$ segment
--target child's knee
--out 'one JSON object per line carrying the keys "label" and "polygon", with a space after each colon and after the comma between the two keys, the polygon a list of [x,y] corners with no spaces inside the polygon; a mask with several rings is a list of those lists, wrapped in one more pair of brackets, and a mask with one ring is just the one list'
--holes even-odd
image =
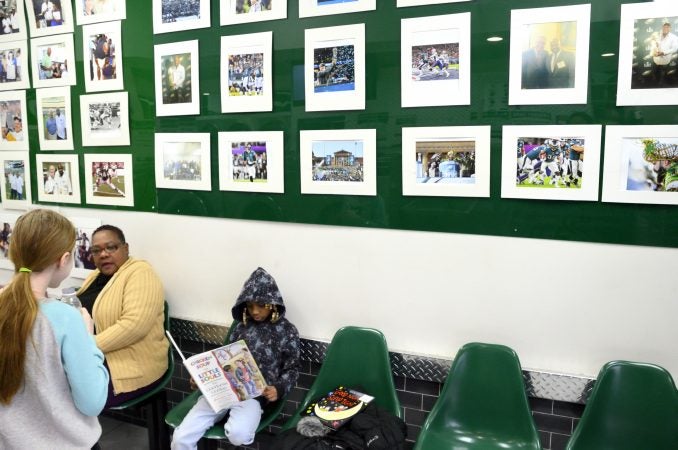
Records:
{"label": "child's knee", "polygon": [[239,446],[251,444],[254,440],[255,434],[250,431],[242,429],[232,429],[227,424],[224,425],[225,434],[231,444],[235,446]]}

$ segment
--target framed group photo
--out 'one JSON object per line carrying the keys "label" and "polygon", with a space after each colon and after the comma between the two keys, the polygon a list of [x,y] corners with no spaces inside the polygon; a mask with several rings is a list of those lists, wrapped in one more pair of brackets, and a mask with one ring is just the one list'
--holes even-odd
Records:
{"label": "framed group photo", "polygon": [[123,54],[121,34],[121,21],[98,23],[82,27],[83,45],[83,55],[86,55],[83,66],[86,92],[94,92],[120,90],[124,89],[123,74]]}
{"label": "framed group photo", "polygon": [[39,88],[74,85],[76,84],[76,76],[73,40],[73,34],[48,36],[31,40],[31,52],[33,83],[33,87]]}
{"label": "framed group photo", "polygon": [[397,0],[397,8],[406,7],[417,6],[450,3],[465,2],[471,0]]}
{"label": "framed group photo", "polygon": [[26,66],[28,54],[26,40],[22,41],[4,42],[0,41],[0,57],[2,61],[6,61],[6,69],[3,70],[2,80],[5,81],[0,83],[0,91],[26,89],[30,88],[30,83],[27,64]]}
{"label": "framed group photo", "polygon": [[80,96],[80,115],[83,146],[125,146],[130,145],[128,93],[124,92],[86,95]]}
{"label": "framed group photo", "polygon": [[36,154],[36,170],[37,190],[38,200],[42,202],[47,202],[80,204],[81,200],[80,193],[80,185],[78,155],[74,154]]}
{"label": "framed group photo", "polygon": [[193,29],[207,28],[211,26],[210,7],[210,0],[152,0],[153,4],[153,30],[154,34],[168,33]]}
{"label": "framed group photo", "polygon": [[284,144],[282,131],[268,131],[262,132],[253,131],[249,132],[218,132],[219,190],[226,191],[284,193],[284,159],[283,148]]}
{"label": "framed group photo", "polygon": [[132,155],[128,154],[84,154],[85,202],[89,204],[119,206],[134,206]]}
{"label": "framed group photo", "polygon": [[376,196],[376,129],[343,129],[341,130],[300,130],[300,157],[301,179],[301,194],[351,195]]}
{"label": "framed group photo", "polygon": [[114,21],[121,20],[126,18],[126,0],[75,0],[75,15],[78,25],[85,25],[95,23]]}
{"label": "framed group photo", "polygon": [[198,40],[193,40],[157,45],[154,48],[155,95],[156,101],[156,116],[198,115],[200,111],[199,78],[199,47]]}
{"label": "framed group photo", "polygon": [[27,20],[29,24],[30,34],[32,38],[44,36],[67,33],[72,33],[74,30],[74,25],[71,0],[25,0],[27,15]]}
{"label": "framed group photo", "polygon": [[354,110],[365,110],[365,24],[355,24],[333,27],[309,29],[305,29],[305,57],[304,61],[305,111]]}
{"label": "framed group photo", "polygon": [[402,129],[402,188],[404,196],[490,197],[490,126],[461,126],[459,127],[407,127]]}
{"label": "framed group photo", "polygon": [[2,204],[5,209],[19,209],[26,210],[31,203],[30,162],[29,153],[22,151],[16,152],[0,152],[0,176],[3,181],[1,185]]}
{"label": "framed group photo", "polygon": [[221,36],[221,109],[223,113],[244,112],[272,111],[272,31],[252,34],[228,36]]}
{"label": "framed group photo", "polygon": [[73,150],[74,146],[74,142],[72,134],[71,104],[70,87],[58,87],[56,88],[40,89],[36,91],[36,100],[39,144],[41,150]]}
{"label": "framed group photo", "polygon": [[0,92],[0,150],[29,150],[29,141],[27,129],[26,90],[20,90],[18,91],[12,91]]}
{"label": "framed group photo", "polygon": [[247,23],[272,20],[287,19],[287,0],[213,0],[220,2],[220,26]]}
{"label": "framed group photo", "polygon": [[509,71],[509,105],[534,104],[587,104],[589,42],[591,4],[576,5],[544,8],[511,10],[510,66]]}
{"label": "framed group photo", "polygon": [[299,18],[338,14],[371,11],[376,9],[376,0],[299,0]]}
{"label": "framed group photo", "polygon": [[160,188],[211,191],[210,133],[155,133],[155,171],[156,187]]}
{"label": "framed group photo", "polygon": [[401,107],[457,105],[470,105],[470,62],[470,29],[471,17],[470,13],[462,13],[437,16],[402,19],[401,24]]}
{"label": "framed group photo", "polygon": [[28,38],[24,8],[24,0],[6,0],[0,7],[0,14],[2,18],[2,27],[0,27],[0,42],[20,41]]}
{"label": "framed group photo", "polygon": [[601,138],[602,125],[539,125],[517,126],[503,126],[502,155],[501,198],[521,198],[525,199],[597,201],[598,197]]}

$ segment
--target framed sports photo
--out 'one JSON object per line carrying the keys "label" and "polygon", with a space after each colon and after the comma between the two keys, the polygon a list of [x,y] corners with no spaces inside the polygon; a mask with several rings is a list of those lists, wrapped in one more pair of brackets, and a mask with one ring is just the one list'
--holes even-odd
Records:
{"label": "framed sports photo", "polygon": [[132,154],[84,154],[85,202],[89,204],[121,206],[134,206]]}
{"label": "framed sports photo", "polygon": [[27,15],[31,37],[36,37],[74,32],[74,25],[71,0],[25,0]]}
{"label": "framed sports photo", "polygon": [[589,39],[591,4],[543,8],[511,10],[510,66],[509,71],[509,105],[544,104],[587,104]]}
{"label": "framed sports photo", "polygon": [[14,270],[15,268],[9,257],[9,248],[12,231],[16,221],[19,217],[19,215],[10,213],[0,212],[0,224],[1,228],[0,235],[0,269]]}
{"label": "framed sports photo", "polygon": [[84,25],[103,22],[121,20],[126,18],[126,0],[75,0],[75,12],[76,20],[78,25]]}
{"label": "framed sports photo", "polygon": [[24,0],[11,0],[9,1],[5,1],[3,5],[0,5],[0,13],[3,19],[1,24],[0,33],[0,42],[5,42],[26,40],[28,37],[25,14],[24,4]]}
{"label": "framed sports photo", "polygon": [[305,30],[305,60],[304,67],[306,111],[357,110],[365,109],[365,24],[360,24],[323,28],[309,29]]}
{"label": "framed sports photo", "polygon": [[462,13],[401,20],[401,97],[402,107],[457,105],[470,105],[471,65],[470,47],[470,13]]}
{"label": "framed sports photo", "polygon": [[33,87],[39,88],[74,85],[76,84],[76,74],[73,41],[73,33],[50,36],[35,39],[31,39],[31,52],[33,83]]}
{"label": "framed sports photo", "polygon": [[74,267],[71,272],[70,277],[84,279],[90,274],[92,270],[96,269],[91,253],[91,238],[94,231],[102,224],[100,219],[77,217],[69,217],[76,229],[76,244],[74,256]]}
{"label": "framed sports photo", "polygon": [[54,88],[40,89],[36,90],[36,99],[39,142],[41,150],[74,150],[74,143],[72,134],[71,105],[70,87],[58,87]]}
{"label": "framed sports photo", "polygon": [[347,130],[300,130],[301,194],[307,194],[353,195],[376,196],[376,129],[349,129]]}
{"label": "framed sports photo", "polygon": [[193,29],[207,28],[211,26],[210,7],[210,0],[153,0],[153,30],[154,34],[168,33]]}
{"label": "framed sports photo", "polygon": [[193,40],[157,45],[154,48],[155,91],[156,105],[156,115],[161,116],[196,115],[200,112],[199,77],[199,47],[198,40]]}
{"label": "framed sports photo", "polygon": [[3,61],[7,61],[5,73],[3,76],[4,82],[0,83],[0,91],[24,89],[30,88],[30,83],[28,69],[26,65],[28,53],[26,40],[22,41],[6,42],[0,42],[0,57]]}
{"label": "framed sports photo", "polygon": [[227,36],[221,36],[221,109],[223,113],[242,112],[272,111],[272,32],[264,32],[251,34]]}
{"label": "framed sports photo", "polygon": [[359,12],[370,11],[376,9],[376,0],[299,0],[299,18],[318,16]]}
{"label": "framed sports photo", "polygon": [[617,90],[617,106],[640,105],[678,105],[678,4],[675,2],[651,3],[621,4],[619,63]]}
{"label": "framed sports photo", "polygon": [[632,125],[618,126],[606,126],[603,179],[602,202],[678,205],[678,125]]}
{"label": "framed sports photo", "polygon": [[512,198],[556,200],[598,201],[601,135],[602,125],[549,125],[515,126],[503,126],[501,193],[501,198]]}
{"label": "framed sports photo", "polygon": [[287,19],[287,0],[215,0],[220,2],[220,26],[228,25],[282,19]]}
{"label": "framed sports photo", "polygon": [[38,200],[42,202],[48,202],[80,204],[80,186],[78,154],[36,154],[36,175],[38,196]]}
{"label": "framed sports photo", "polygon": [[218,132],[219,190],[226,191],[284,193],[284,174],[283,131],[273,131],[261,132],[254,131],[250,132]]}
{"label": "framed sports photo", "polygon": [[451,3],[470,1],[471,0],[397,0],[397,8],[406,7],[417,6],[438,4]]}
{"label": "framed sports photo", "polygon": [[490,126],[461,126],[459,127],[414,127],[402,129],[402,183],[403,195],[410,196],[490,197]]}
{"label": "framed sports photo", "polygon": [[121,21],[115,21],[82,26],[84,64],[83,65],[86,92],[114,91],[124,89],[123,74],[123,52],[121,34]]}
{"label": "framed sports photo", "polygon": [[111,93],[87,95],[80,96],[80,115],[83,146],[125,146],[130,145],[128,95],[127,91],[117,93]]}
{"label": "framed sports photo", "polygon": [[4,183],[0,184],[2,196],[2,204],[5,209],[20,209],[25,210],[31,203],[30,161],[29,156],[27,152],[20,151],[18,152],[0,152],[0,176]]}
{"label": "framed sports photo", "polygon": [[211,191],[210,133],[155,133],[155,171],[156,187],[160,188]]}
{"label": "framed sports photo", "polygon": [[20,90],[18,91],[10,91],[0,92],[0,150],[29,150],[29,136],[27,130],[26,90]]}

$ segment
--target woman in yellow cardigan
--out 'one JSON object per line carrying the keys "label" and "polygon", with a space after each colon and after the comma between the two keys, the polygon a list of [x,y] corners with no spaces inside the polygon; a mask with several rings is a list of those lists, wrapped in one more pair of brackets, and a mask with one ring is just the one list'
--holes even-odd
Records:
{"label": "woman in yellow cardigan", "polygon": [[96,268],[85,281],[78,294],[83,305],[93,316],[96,332],[95,340],[98,347],[104,354],[111,377],[106,407],[115,406],[153,389],[167,369],[168,341],[164,333],[164,299],[161,281],[147,262],[129,257],[129,248],[121,229],[110,225],[103,225],[93,232],[90,251]]}

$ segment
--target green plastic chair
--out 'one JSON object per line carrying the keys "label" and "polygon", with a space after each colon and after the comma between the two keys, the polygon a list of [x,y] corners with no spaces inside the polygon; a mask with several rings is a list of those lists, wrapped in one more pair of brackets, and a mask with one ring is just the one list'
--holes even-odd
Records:
{"label": "green plastic chair", "polygon": [[402,417],[399,401],[395,390],[386,340],[381,332],[374,329],[348,326],[342,328],[337,331],[327,349],[326,355],[318,374],[300,406],[283,427],[282,431],[295,427],[300,418],[300,414],[308,405],[339,385],[357,388],[374,397],[373,402],[400,418]]}
{"label": "green plastic chair", "polygon": [[678,393],[673,379],[665,369],[656,365],[625,361],[612,361],[604,365],[600,372],[581,419],[567,445],[565,450],[637,450],[641,449],[662,450],[678,450]]}
{"label": "green plastic chair", "polygon": [[424,424],[414,450],[482,450],[541,449],[540,440],[529,407],[519,359],[516,353],[506,346],[480,343],[468,343],[459,350],[444,384],[440,395]]}
{"label": "green plastic chair", "polygon": [[[169,431],[163,420],[167,412],[167,399],[165,388],[173,376],[174,366],[174,357],[171,344],[168,351],[168,369],[162,377],[160,383],[152,390],[140,396],[119,405],[107,408],[107,411],[119,411],[134,407],[141,408],[143,415],[146,420],[149,440],[149,449],[154,450],[164,450],[169,448]],[[164,301],[164,326],[165,330],[169,330],[170,324],[168,301]]]}

